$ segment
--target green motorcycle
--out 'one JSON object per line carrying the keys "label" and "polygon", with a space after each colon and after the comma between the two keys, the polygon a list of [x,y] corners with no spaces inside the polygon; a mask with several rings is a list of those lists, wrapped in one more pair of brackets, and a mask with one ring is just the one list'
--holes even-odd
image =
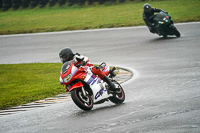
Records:
{"label": "green motorcycle", "polygon": [[153,18],[154,24],[155,22],[155,27],[156,33],[160,36],[167,37],[167,35],[175,35],[176,37],[180,37],[180,33],[175,26],[174,27],[173,21],[171,17],[168,13],[164,12],[159,12],[159,13],[154,15]]}

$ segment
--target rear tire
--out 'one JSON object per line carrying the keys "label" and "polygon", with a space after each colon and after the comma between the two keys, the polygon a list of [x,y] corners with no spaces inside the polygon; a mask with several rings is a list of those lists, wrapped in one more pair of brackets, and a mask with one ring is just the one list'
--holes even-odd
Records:
{"label": "rear tire", "polygon": [[119,89],[120,87],[121,93],[117,93],[113,96],[109,98],[110,101],[116,104],[120,104],[124,102],[125,98],[125,94],[123,88],[121,86],[117,81],[113,80],[112,83],[113,81],[113,85],[114,83]]}
{"label": "rear tire", "polygon": [[71,91],[71,95],[72,99],[77,106],[83,110],[87,111],[92,109],[93,107],[93,101],[91,97],[87,91],[86,90],[86,95],[88,96],[84,97],[81,89],[82,88],[78,88],[76,89],[75,89]]}

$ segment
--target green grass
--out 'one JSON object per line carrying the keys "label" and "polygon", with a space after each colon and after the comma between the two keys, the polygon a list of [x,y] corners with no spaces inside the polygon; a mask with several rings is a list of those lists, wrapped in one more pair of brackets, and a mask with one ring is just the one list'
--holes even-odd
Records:
{"label": "green grass", "polygon": [[65,91],[65,87],[61,86],[59,82],[60,71],[62,64],[60,63],[34,63],[32,64],[0,64],[0,85],[1,83],[0,90],[0,109],[4,109],[10,107],[27,103],[43,99],[47,97],[53,96],[57,94],[64,93]]}
{"label": "green grass", "polygon": [[[16,11],[11,10],[4,12],[0,10],[0,34],[30,33],[35,32],[47,32],[54,31],[73,30],[88,29],[114,27],[131,26],[144,25],[142,18],[142,7],[145,2],[125,2],[127,3],[108,5],[110,4],[87,6],[82,7],[74,6],[70,7],[64,6],[60,8],[56,7],[56,6],[52,8],[48,7],[42,9],[38,8],[34,9],[28,9],[24,10],[20,9]],[[53,96],[57,94],[65,92],[65,88],[59,84],[59,79],[60,71],[62,64],[60,63],[35,63],[33,64],[0,64],[0,109],[4,109],[10,107],[23,104],[42,99],[48,97]],[[179,22],[200,21],[200,9],[199,11],[200,4],[200,0],[163,0],[151,1],[147,1],[154,7],[163,9],[169,12],[176,23]]]}
{"label": "green grass", "polygon": [[65,87],[61,85],[60,86],[59,80],[60,72],[62,64],[60,63],[32,63],[28,64],[0,64],[0,85],[1,83],[0,90],[0,109],[4,109],[15,106],[24,104],[43,99],[49,97],[57,95],[65,92]]}
{"label": "green grass", "polygon": [[67,6],[67,4],[61,7],[55,6],[51,8],[47,6],[41,9],[38,7],[34,9],[20,9],[16,11],[11,10],[4,12],[0,10],[0,34],[13,34],[22,33],[45,32],[57,31],[72,30],[80,30],[101,28],[122,27],[129,26],[133,26],[144,25],[142,17],[143,8],[143,4],[147,2],[153,6],[157,8],[161,8],[170,13],[175,23],[181,22],[196,21],[200,21],[200,9],[199,11],[200,4],[200,0],[151,0],[143,2],[139,2],[138,0],[128,1],[124,3],[98,5],[96,3],[91,6],[85,5],[87,6],[80,7],[76,5],[71,7]]}

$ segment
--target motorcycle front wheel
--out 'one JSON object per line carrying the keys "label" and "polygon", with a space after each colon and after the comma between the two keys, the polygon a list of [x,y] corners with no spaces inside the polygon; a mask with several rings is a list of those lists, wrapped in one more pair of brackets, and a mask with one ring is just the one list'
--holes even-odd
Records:
{"label": "motorcycle front wheel", "polygon": [[173,32],[176,37],[180,37],[182,35],[180,33],[175,26],[172,25],[170,28],[172,32]]}
{"label": "motorcycle front wheel", "polygon": [[91,97],[87,92],[86,90],[86,96],[84,96],[81,88],[78,88],[71,91],[71,97],[74,102],[77,106],[83,110],[87,111],[92,109],[93,107],[93,101]]}
{"label": "motorcycle front wheel", "polygon": [[116,94],[109,98],[110,101],[116,104],[120,104],[124,102],[125,98],[125,94],[123,89],[119,83],[117,81],[113,80],[112,83],[113,81],[113,85],[114,83],[116,87],[120,88],[121,92],[120,93],[116,93]]}

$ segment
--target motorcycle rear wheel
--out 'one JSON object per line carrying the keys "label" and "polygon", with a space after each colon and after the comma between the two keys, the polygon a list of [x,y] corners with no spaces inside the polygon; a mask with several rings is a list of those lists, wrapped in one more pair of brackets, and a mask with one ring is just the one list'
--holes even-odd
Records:
{"label": "motorcycle rear wheel", "polygon": [[109,98],[110,101],[116,104],[120,104],[124,102],[125,98],[125,94],[123,89],[119,83],[117,81],[114,80],[112,81],[113,83],[114,84],[119,87],[117,88],[120,88],[121,92],[122,93],[117,93],[113,96]]}
{"label": "motorcycle rear wheel", "polygon": [[72,99],[77,106],[83,110],[88,111],[92,109],[93,107],[93,101],[91,97],[87,92],[86,90],[86,95],[88,96],[83,96],[83,94],[81,88],[76,88],[78,89],[75,89],[71,91],[71,95]]}

